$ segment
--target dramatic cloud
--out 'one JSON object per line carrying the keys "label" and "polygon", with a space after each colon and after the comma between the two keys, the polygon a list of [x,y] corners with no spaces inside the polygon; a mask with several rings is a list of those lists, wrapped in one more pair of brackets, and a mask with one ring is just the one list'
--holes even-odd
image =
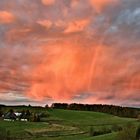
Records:
{"label": "dramatic cloud", "polygon": [[79,20],[73,21],[69,23],[68,22],[68,27],[66,28],[64,32],[67,33],[79,32],[84,30],[87,26],[89,24],[89,20],[87,19],[81,19],[83,20]]}
{"label": "dramatic cloud", "polygon": [[53,5],[55,2],[55,0],[41,0],[43,4],[48,6],[49,5]]}
{"label": "dramatic cloud", "polygon": [[5,11],[0,11],[0,24],[8,24],[14,21],[15,18],[13,14],[9,12]]}
{"label": "dramatic cloud", "polygon": [[115,4],[120,1],[118,0],[89,0],[91,4],[95,9],[97,12],[101,12],[102,9],[106,6]]}
{"label": "dramatic cloud", "polygon": [[36,22],[41,25],[42,26],[43,26],[48,29],[52,26],[52,22],[49,20],[43,20],[41,21],[42,20]]}
{"label": "dramatic cloud", "polygon": [[139,39],[140,33],[140,7],[139,0],[79,0],[38,0],[21,0],[12,0],[10,1],[6,0],[4,1],[0,1],[0,56],[0,102],[11,104],[25,103],[42,104],[54,102],[70,102],[93,103],[116,104],[130,106],[139,106],[140,96],[140,43]]}
{"label": "dramatic cloud", "polygon": [[73,8],[78,6],[79,2],[79,0],[71,0],[71,7]]}

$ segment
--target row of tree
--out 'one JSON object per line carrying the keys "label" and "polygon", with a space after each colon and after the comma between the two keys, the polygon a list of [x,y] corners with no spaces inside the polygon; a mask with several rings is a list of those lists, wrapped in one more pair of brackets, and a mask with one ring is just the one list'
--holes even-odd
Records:
{"label": "row of tree", "polygon": [[74,103],[70,104],[64,103],[53,103],[51,107],[57,109],[66,109],[73,110],[88,111],[102,112],[107,113],[118,116],[123,117],[127,117],[134,118],[138,117],[138,116],[140,112],[138,109],[134,108],[124,107],[112,105],[108,105],[96,104],[80,104]]}
{"label": "row of tree", "polygon": [[[138,108],[123,107],[119,106],[111,105],[93,104],[80,104],[74,103],[70,104],[66,103],[53,103],[51,106],[51,108],[60,109],[76,110],[85,111],[89,111],[102,112],[111,114],[116,116],[125,117],[135,118],[139,117],[140,120],[140,109]],[[1,109],[6,107],[11,108],[9,107],[13,108],[13,107],[18,109],[18,108],[35,109],[41,111],[39,110],[44,110],[49,108],[49,107],[47,104],[45,107],[37,106],[30,106],[32,105],[26,106],[10,106],[0,105],[0,118],[2,114],[3,114]]]}

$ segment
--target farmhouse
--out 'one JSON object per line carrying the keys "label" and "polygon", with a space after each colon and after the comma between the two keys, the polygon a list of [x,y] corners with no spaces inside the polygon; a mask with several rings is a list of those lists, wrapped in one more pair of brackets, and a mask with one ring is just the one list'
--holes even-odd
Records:
{"label": "farmhouse", "polygon": [[15,113],[13,112],[7,112],[7,113],[3,115],[3,119],[6,121],[15,121],[17,117]]}
{"label": "farmhouse", "polygon": [[16,121],[17,120],[24,121],[28,121],[28,119],[26,118],[28,118],[27,114],[26,114],[22,112],[22,113],[17,112],[15,113],[17,117]]}
{"label": "farmhouse", "polygon": [[22,114],[18,112],[15,112],[15,115],[18,117]]}
{"label": "farmhouse", "polygon": [[24,121],[29,121],[29,119],[31,115],[30,111],[28,109],[25,113],[25,111],[19,112],[14,112],[12,109],[10,110],[2,116],[4,121],[13,121],[17,120]]}
{"label": "farmhouse", "polygon": [[5,121],[21,121],[28,122],[26,121],[39,122],[40,121],[40,117],[41,113],[37,114],[38,113],[32,113],[28,110],[24,111],[24,110],[21,112],[14,112],[11,108],[8,112],[1,116],[3,117],[1,119]]}

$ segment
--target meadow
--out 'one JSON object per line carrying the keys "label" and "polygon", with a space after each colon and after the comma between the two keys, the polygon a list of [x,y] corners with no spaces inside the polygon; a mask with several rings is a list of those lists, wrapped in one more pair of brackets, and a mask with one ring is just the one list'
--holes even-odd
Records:
{"label": "meadow", "polygon": [[[116,128],[121,128],[129,124],[139,125],[139,123],[136,119],[119,117],[104,113],[85,111],[75,111],[71,110],[55,109],[48,109],[38,110],[34,109],[33,111],[40,111],[44,114],[41,119],[41,122],[21,122],[19,121],[9,122],[1,120],[0,123],[0,128],[4,129],[9,132],[11,136],[13,136],[18,140],[28,140],[26,139],[35,140],[113,140],[117,139],[118,131],[116,131]],[[91,135],[92,131],[107,131],[107,133],[106,134],[102,134],[95,136]]]}

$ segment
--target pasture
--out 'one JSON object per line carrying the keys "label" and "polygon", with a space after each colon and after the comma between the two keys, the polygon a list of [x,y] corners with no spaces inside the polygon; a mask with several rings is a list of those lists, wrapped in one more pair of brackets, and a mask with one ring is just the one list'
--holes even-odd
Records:
{"label": "pasture", "polygon": [[[82,111],[65,110],[57,109],[47,109],[49,110],[43,109],[45,110],[39,110],[44,113],[44,115],[41,119],[41,122],[24,122],[16,121],[14,122],[0,121],[0,128],[2,128],[10,132],[10,135],[15,137],[16,139],[23,140],[28,140],[26,139],[33,140],[115,140],[116,137],[118,132],[115,131],[115,127],[123,127],[129,123],[137,125],[140,123],[135,119],[127,118],[123,118],[103,113],[96,112]],[[92,136],[90,133],[91,129],[98,131],[104,130],[109,130],[108,134],[104,134],[97,136]],[[38,110],[33,110],[36,111],[40,111]]]}

